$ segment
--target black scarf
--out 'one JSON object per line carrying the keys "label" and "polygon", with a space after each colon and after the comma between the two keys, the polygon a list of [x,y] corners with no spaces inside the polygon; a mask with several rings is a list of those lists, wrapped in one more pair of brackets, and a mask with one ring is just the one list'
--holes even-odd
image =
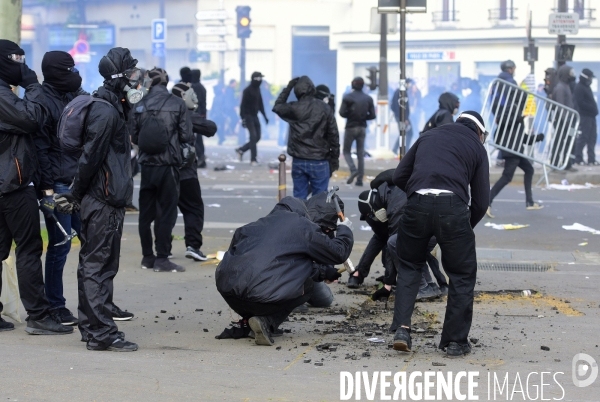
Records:
{"label": "black scarf", "polygon": [[10,85],[16,86],[22,81],[21,64],[10,60],[8,56],[12,54],[24,55],[24,51],[15,43],[8,40],[0,39],[0,79],[1,79]]}
{"label": "black scarf", "polygon": [[42,63],[42,70],[44,77],[44,81],[46,82],[58,90],[62,92],[68,93],[77,91],[81,86],[82,79],[78,72],[73,72],[69,70],[75,66],[74,61],[70,54],[63,51],[50,51],[45,54]]}

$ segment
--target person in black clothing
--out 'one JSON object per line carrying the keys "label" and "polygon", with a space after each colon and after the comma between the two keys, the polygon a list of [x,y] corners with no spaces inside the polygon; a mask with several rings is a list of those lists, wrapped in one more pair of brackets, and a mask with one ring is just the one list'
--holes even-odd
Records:
{"label": "person in black clothing", "polygon": [[594,73],[588,69],[583,69],[574,91],[574,97],[575,109],[580,113],[580,128],[581,134],[577,137],[575,147],[575,164],[583,165],[583,149],[587,146],[587,165],[599,165],[595,156],[595,149],[597,138],[597,130],[596,117],[598,114],[598,107],[591,88],[592,79],[595,78]]}
{"label": "person in black clothing", "polygon": [[[200,115],[203,119],[207,119],[207,112],[206,97],[207,95],[205,87],[200,83],[201,76],[201,72],[198,68],[191,71],[192,75],[192,80],[191,85],[197,97],[198,104],[195,113]],[[203,139],[203,135],[197,135],[195,144],[197,159],[198,157],[198,168],[207,168],[205,150]]]}
{"label": "person in black clothing", "polygon": [[[363,186],[362,182],[364,173],[364,146],[366,134],[367,121],[372,120],[376,118],[373,99],[362,91],[364,84],[364,80],[360,77],[356,77],[352,82],[352,91],[343,97],[342,104],[339,112],[342,117],[347,118],[345,130],[343,152],[345,160],[350,169],[350,175],[346,184],[351,184],[356,177],[356,186]],[[352,159],[351,152],[352,144],[355,140],[356,142],[358,165],[358,170]]]}
{"label": "person in black clothing", "polygon": [[250,138],[248,143],[235,150],[242,162],[243,154],[250,149],[251,155],[251,165],[257,165],[257,144],[260,140],[261,136],[261,127],[258,118],[258,112],[262,113],[266,124],[268,125],[269,121],[265,113],[263,101],[260,89],[261,87],[263,75],[259,72],[254,72],[251,76],[251,84],[243,91],[240,109],[240,115],[243,127],[248,129]]}
{"label": "person in black clothing", "polygon": [[421,133],[422,134],[433,128],[439,127],[442,125],[454,122],[453,116],[457,114],[460,106],[460,100],[456,95],[450,92],[446,92],[441,94],[438,101],[439,103],[439,108],[431,117],[426,124]]}
{"label": "person in black clothing", "polygon": [[[79,94],[82,94],[81,85],[82,80],[75,66],[74,60],[69,53],[61,51],[46,52],[42,61],[42,70],[44,77],[42,87],[46,100],[45,106],[47,111],[44,123],[37,132],[36,139],[37,155],[40,166],[41,178],[39,187],[46,198],[60,193],[68,192],[70,186],[77,171],[77,156],[63,151],[60,145],[57,133],[58,123],[65,106]],[[64,325],[77,325],[77,320],[66,306],[66,301],[63,294],[63,272],[67,257],[71,248],[71,242],[58,246],[54,246],[63,240],[63,235],[53,219],[44,214],[48,237],[48,242],[45,265],[45,286],[46,294],[52,311]],[[81,229],[80,213],[64,214],[54,211],[55,217],[68,234],[73,228],[78,234]]]}
{"label": "person in black clothing", "polygon": [[[568,125],[573,124],[573,120],[565,118],[563,113],[557,113],[553,123],[556,131],[553,141],[550,158],[552,165],[559,167],[566,163],[565,170],[577,173],[578,169],[572,167],[574,159],[573,155],[569,155],[567,144],[569,140],[569,133],[571,129]],[[571,88],[571,84],[576,78],[573,68],[565,64],[559,68],[557,73],[558,77],[558,81],[554,87],[551,94],[551,99],[571,109],[575,108],[575,105]]]}
{"label": "person in black clothing", "polygon": [[[192,128],[188,123],[188,110],[183,100],[170,94],[166,87],[169,80],[166,71],[158,67],[148,72],[152,82],[149,94],[136,106],[134,117],[135,121],[132,142],[140,147],[139,163],[142,167],[139,200],[139,231],[143,256],[141,266],[145,269],[153,268],[155,272],[184,272],[185,268],[168,260],[172,243],[172,231],[177,219],[177,206],[180,188],[179,168],[183,165],[182,144],[194,145],[194,138]],[[154,255],[151,225],[154,220],[156,255]],[[153,146],[159,141],[164,141],[160,146],[153,150]],[[158,121],[163,127],[155,127]],[[160,137],[154,138],[157,133]]]}
{"label": "person in black clothing", "polygon": [[[0,262],[8,258],[13,240],[16,244],[16,267],[20,297],[28,315],[26,331],[31,334],[63,334],[72,333],[74,329],[62,325],[50,312],[50,307],[44,291],[44,282],[41,259],[43,246],[40,230],[38,200],[34,186],[39,184],[40,173],[33,136],[43,123],[46,100],[41,86],[38,82],[36,73],[25,64],[25,52],[13,41],[0,39]],[[55,206],[51,195],[44,194],[42,201],[42,209],[45,213],[53,213]],[[25,94],[22,100],[12,92],[10,85],[25,88]],[[14,330],[14,325],[0,318],[0,331]],[[0,292],[2,287],[1,272],[0,268]],[[0,302],[0,311],[4,308]]]}
{"label": "person in black clothing", "polygon": [[[288,316],[294,308],[308,301],[313,293],[314,283],[322,281],[333,282],[341,276],[332,265],[341,264],[347,259],[351,252],[353,244],[353,237],[350,220],[346,219],[337,225],[337,237],[331,238],[323,232],[320,226],[309,219],[305,203],[301,200],[291,197],[284,197],[267,216],[236,230],[229,248],[217,268],[215,277],[217,289],[231,308],[242,317],[241,324],[248,326],[254,331],[256,344],[270,346],[274,344],[271,335]],[[334,204],[330,203],[332,210]]]}
{"label": "person in black clothing", "polygon": [[394,320],[399,326],[395,332],[393,348],[397,351],[411,351],[410,327],[413,310],[429,241],[434,234],[442,250],[442,264],[450,280],[446,313],[439,348],[446,349],[448,356],[461,356],[470,352],[468,337],[472,321],[474,289],[477,269],[474,228],[484,215],[489,203],[489,170],[487,154],[483,144],[487,136],[482,117],[477,112],[469,111],[461,114],[457,122],[444,125],[421,135],[399,164],[393,176],[393,182],[407,194],[408,200],[399,224],[397,247],[400,264],[397,281]]}
{"label": "person in black clothing", "polygon": [[[184,164],[180,171],[180,189],[178,206],[183,215],[186,251],[185,256],[196,261],[206,261],[207,257],[200,250],[203,244],[202,233],[204,222],[204,204],[202,198],[200,184],[198,178],[198,161],[196,155],[191,155],[187,158],[184,158]],[[175,85],[172,90],[173,95],[183,99],[189,111],[192,111],[188,115],[191,120],[187,123],[193,127],[194,136],[203,136],[210,137],[214,136],[217,131],[217,127],[215,123],[206,119],[197,113],[193,113],[198,106],[195,90],[187,84],[182,82]]]}
{"label": "person in black clothing", "polygon": [[[81,230],[79,234],[81,244],[77,277],[79,298],[78,314],[79,328],[88,350],[137,351],[137,344],[126,341],[124,335],[115,324],[113,296],[113,280],[118,272],[125,208],[131,201],[133,190],[131,166],[131,144],[127,121],[130,109],[126,94],[133,88],[137,88],[141,80],[140,70],[136,68],[137,60],[132,57],[128,49],[116,47],[110,50],[99,62],[99,72],[105,79],[104,84],[92,95],[107,102],[93,102],[89,107],[83,134],[85,140],[82,154],[78,160],[77,172],[70,192],[55,195],[58,211],[64,213],[81,212]],[[129,313],[129,319],[134,315]]]}
{"label": "person in black clothing", "polygon": [[[410,108],[410,101],[405,103],[406,111],[405,115],[406,117],[405,123],[406,127],[405,149],[409,149],[412,141],[413,133],[413,129],[410,120],[411,109]],[[394,115],[398,125],[398,128],[400,128],[400,106],[399,102],[400,96],[400,89],[398,88],[393,94],[392,98],[390,101],[390,109]],[[398,137],[394,145],[393,150],[394,153],[400,153],[400,143],[401,137]],[[408,80],[407,79],[407,88],[411,88]],[[412,83],[411,79],[410,83]]]}
{"label": "person in black clothing", "polygon": [[323,84],[316,86],[316,91],[315,98],[319,99],[323,101],[327,104],[329,105],[332,110],[333,113],[335,113],[335,95],[331,93],[330,88]]}
{"label": "person in black clothing", "polygon": [[[329,180],[334,171],[339,168],[339,135],[336,120],[329,106],[315,98],[315,86],[308,76],[301,77],[292,79],[282,91],[275,103],[273,110],[278,116],[290,125],[287,151],[289,155],[293,157],[292,168],[292,176],[294,187],[294,197],[304,199],[308,197],[310,185],[312,189],[312,194],[318,194],[328,189]],[[297,101],[288,103],[287,100],[293,88]]]}

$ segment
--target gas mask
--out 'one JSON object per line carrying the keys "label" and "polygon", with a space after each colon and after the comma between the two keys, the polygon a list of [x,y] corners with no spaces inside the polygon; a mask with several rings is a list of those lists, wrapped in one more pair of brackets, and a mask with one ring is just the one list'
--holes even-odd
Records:
{"label": "gas mask", "polygon": [[141,73],[140,69],[136,68],[131,69],[127,70],[123,73],[117,74],[112,75],[111,78],[126,78],[128,82],[123,89],[126,93],[126,97],[128,102],[132,104],[135,104],[141,101],[144,96],[144,91],[141,87],[140,83],[141,79]]}
{"label": "gas mask", "polygon": [[373,219],[380,222],[386,222],[388,219],[387,214],[387,210],[386,212],[385,208],[381,208],[375,211],[372,206],[371,201],[372,193],[378,193],[377,189],[371,189],[367,198],[367,200],[363,200],[359,199],[358,201],[364,203],[368,205],[372,213],[372,219]]}
{"label": "gas mask", "polygon": [[185,102],[187,108],[195,111],[198,107],[198,103],[199,103],[197,95],[193,88],[189,88],[187,91],[182,94],[182,98]]}
{"label": "gas mask", "polygon": [[479,121],[477,118],[467,113],[462,112],[457,119],[458,120],[461,118],[465,118],[470,120],[474,122],[477,126],[480,131],[480,134],[482,137],[481,141],[484,145],[489,135],[489,133],[485,128]]}

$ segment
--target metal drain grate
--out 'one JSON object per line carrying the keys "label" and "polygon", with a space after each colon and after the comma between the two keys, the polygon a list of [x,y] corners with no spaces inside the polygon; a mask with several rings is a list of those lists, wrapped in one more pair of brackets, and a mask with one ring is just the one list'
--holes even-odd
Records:
{"label": "metal drain grate", "polygon": [[527,263],[494,262],[478,262],[478,270],[489,271],[496,271],[519,272],[548,272],[553,268],[551,264]]}

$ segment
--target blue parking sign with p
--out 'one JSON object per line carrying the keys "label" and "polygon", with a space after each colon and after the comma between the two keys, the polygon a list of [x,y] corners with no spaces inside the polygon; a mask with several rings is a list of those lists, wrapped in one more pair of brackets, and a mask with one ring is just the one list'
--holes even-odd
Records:
{"label": "blue parking sign with p", "polygon": [[166,35],[167,23],[166,19],[152,19],[152,42],[166,42]]}

